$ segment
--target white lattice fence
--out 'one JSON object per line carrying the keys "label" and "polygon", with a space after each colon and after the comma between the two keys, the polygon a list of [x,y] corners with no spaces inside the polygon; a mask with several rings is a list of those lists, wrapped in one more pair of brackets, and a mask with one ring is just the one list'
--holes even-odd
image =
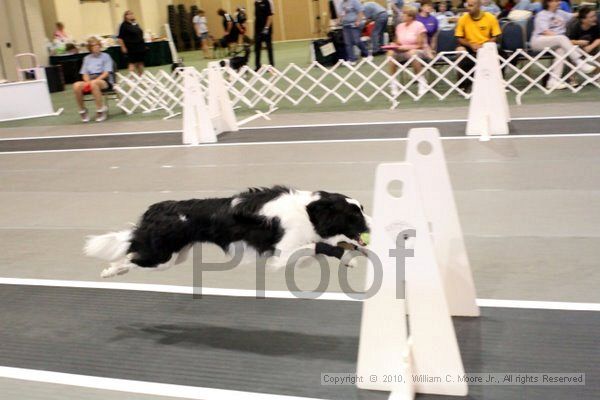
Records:
{"label": "white lattice fence", "polygon": [[[508,89],[516,95],[517,102],[520,104],[522,96],[534,89],[538,89],[548,95],[556,89],[548,89],[543,85],[544,77],[551,77],[557,82],[565,84],[570,91],[574,93],[581,91],[584,87],[591,85],[600,89],[600,52],[593,57],[588,56],[586,63],[596,66],[596,71],[589,75],[584,73],[573,63],[569,57],[572,53],[580,51],[578,47],[573,47],[570,51],[561,55],[552,49],[548,48],[541,52],[533,55],[525,51],[520,50],[509,56],[501,60],[501,66],[505,71],[505,81]],[[566,72],[561,76],[555,75],[552,71],[552,67],[559,62],[564,62]],[[570,79],[574,76],[578,83],[575,87]],[[526,81],[526,84],[520,87],[515,83]],[[543,63],[546,58],[547,64]]]}
{"label": "white lattice fence", "polygon": [[[425,60],[414,57],[404,63],[388,58],[375,61],[369,58],[363,59],[354,66],[342,61],[328,68],[314,62],[306,67],[290,64],[281,70],[265,65],[257,72],[246,66],[237,71],[225,66],[222,70],[233,105],[238,108],[272,110],[283,105],[297,105],[310,103],[320,105],[327,101],[346,103],[355,100],[367,102],[383,99],[389,102],[392,109],[398,107],[400,98],[406,95],[416,101],[427,95],[432,95],[441,101],[454,94],[468,99],[469,94],[462,89],[464,81],[473,79],[470,74],[459,73],[459,63],[466,58],[476,59],[466,52],[446,52],[437,54],[432,60]],[[501,60],[507,90],[515,94],[518,103],[525,94],[537,88],[547,95],[555,89],[547,89],[543,83],[548,75],[567,85],[567,90],[576,93],[590,85],[600,88],[600,55],[588,59],[588,63],[595,65],[598,69],[591,75],[586,75],[571,62],[568,54],[561,55],[550,49],[546,49],[538,54],[532,55],[524,50],[519,50]],[[163,109],[169,118],[177,114],[183,102],[183,80],[179,69],[170,74],[162,70],[155,74],[147,72],[141,76],[120,74],[116,89],[120,96],[118,106],[128,113],[138,111],[149,112]],[[206,69],[195,73],[203,92],[208,93],[208,74]],[[565,62],[567,73],[560,77],[554,76],[552,72],[553,62]],[[422,67],[420,73],[415,73],[410,65],[417,61]],[[424,88],[418,91],[418,82],[422,76],[427,82]],[[397,70],[393,75],[389,69],[391,63],[396,64]],[[576,76],[579,83],[576,87],[570,80],[570,76]],[[389,90],[393,81],[398,90]]]}

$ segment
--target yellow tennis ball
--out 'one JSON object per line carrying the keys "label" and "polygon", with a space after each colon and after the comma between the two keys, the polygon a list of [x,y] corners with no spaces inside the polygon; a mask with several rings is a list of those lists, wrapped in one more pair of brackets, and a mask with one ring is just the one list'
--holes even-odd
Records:
{"label": "yellow tennis ball", "polygon": [[362,241],[365,245],[369,245],[370,241],[370,234],[371,233],[365,232],[360,235],[361,242]]}

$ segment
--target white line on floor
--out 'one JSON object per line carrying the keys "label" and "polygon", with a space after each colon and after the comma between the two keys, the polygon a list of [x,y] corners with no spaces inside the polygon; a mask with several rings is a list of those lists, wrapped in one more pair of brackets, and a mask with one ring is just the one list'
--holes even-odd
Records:
{"label": "white line on floor", "polygon": [[[260,126],[252,127],[246,127],[240,129],[242,130],[276,129],[301,128],[330,127],[347,126],[362,126],[385,125],[401,125],[434,123],[438,124],[467,122],[467,119],[446,119],[444,120],[416,120],[394,121],[361,122],[338,123],[308,124],[286,125]],[[561,116],[539,117],[525,117],[511,118],[511,121],[528,121],[551,120],[574,119],[589,119],[600,118],[600,115],[591,115],[587,116]]]}
{"label": "white line on floor", "polygon": [[310,398],[269,394],[189,386],[110,378],[64,373],[49,371],[8,367],[0,366],[0,377],[14,379],[65,385],[114,391],[188,399],[211,400],[315,400]]}
{"label": "white line on floor", "polygon": [[[86,288],[120,290],[141,291],[183,294],[194,294],[194,288],[189,286],[131,283],[63,280],[35,279],[12,278],[0,278],[0,284],[13,285],[56,287]],[[482,307],[516,308],[537,309],[583,311],[600,311],[600,303],[557,302],[551,301],[516,300],[492,299],[477,299],[477,304]],[[252,289],[203,288],[202,295],[234,297],[256,297],[257,293]],[[264,297],[269,298],[289,299],[308,298],[305,294],[286,291],[265,291]],[[344,293],[334,292],[320,293],[319,300],[356,301],[361,300],[350,297]]]}
{"label": "white line on floor", "polygon": [[180,134],[183,132],[180,130],[163,130],[161,131],[151,131],[129,132],[100,133],[83,134],[71,135],[56,135],[42,136],[20,137],[0,138],[0,142],[3,141],[34,140],[53,139],[73,138],[96,137],[126,136],[133,135],[155,134],[174,133]]}
{"label": "white line on floor", "polygon": [[[86,281],[57,280],[37,279],[7,278],[0,278],[0,284],[55,287],[88,288],[98,289],[121,290],[156,292],[194,295],[194,288],[190,286],[130,283]],[[202,295],[234,297],[257,297],[257,291],[252,289],[205,288],[202,288]],[[264,296],[266,298],[287,299],[310,298],[302,293],[296,293],[288,291],[274,291],[266,290]],[[358,301],[349,297],[343,293],[329,292],[320,294],[319,300]]]}
{"label": "white line on floor", "polygon": [[[72,149],[44,150],[16,151],[12,151],[0,152],[0,155],[12,155],[42,153],[86,152],[98,151],[138,150],[177,148],[198,149],[204,148],[219,147],[253,146],[268,145],[287,145],[310,144],[343,143],[357,143],[384,142],[405,141],[409,139],[405,138],[371,138],[369,139],[350,139],[291,141],[277,141],[238,143],[225,143],[203,144],[197,146],[187,145],[144,146],[124,147],[94,148]],[[500,139],[563,138],[586,137],[593,137],[600,136],[600,133],[562,134],[519,135],[504,135],[494,136],[492,140]],[[457,136],[455,137],[442,137],[441,140],[478,140],[479,136]]]}
{"label": "white line on floor", "polygon": [[518,300],[488,299],[477,299],[477,304],[481,307],[515,308],[528,309],[560,310],[579,311],[600,311],[600,303],[585,303],[563,302],[544,301]]}
{"label": "white line on floor", "polygon": [[[332,127],[347,126],[363,126],[386,125],[399,125],[437,123],[435,124],[467,122],[467,119],[447,119],[445,120],[417,120],[395,121],[357,122],[329,124],[279,125],[247,127],[241,127],[240,130],[280,129],[297,128]],[[56,139],[67,138],[90,137],[133,135],[153,134],[174,133],[181,134],[182,130],[177,129],[173,130],[146,131],[134,132],[95,133],[90,134],[70,135],[60,135],[38,136],[1,138],[0,141],[36,140],[43,139]],[[600,118],[600,115],[590,115],[586,116],[561,116],[539,117],[526,117],[512,118],[511,121],[526,121],[549,120],[576,119],[589,119]]]}

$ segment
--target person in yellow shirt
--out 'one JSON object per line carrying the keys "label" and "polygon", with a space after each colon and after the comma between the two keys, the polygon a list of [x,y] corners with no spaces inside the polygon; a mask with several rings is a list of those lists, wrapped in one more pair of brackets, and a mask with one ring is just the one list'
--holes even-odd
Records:
{"label": "person in yellow shirt", "polygon": [[[467,51],[471,56],[476,57],[477,50],[482,47],[485,42],[495,42],[497,37],[501,34],[499,23],[495,16],[488,12],[481,10],[481,0],[467,0],[467,12],[462,15],[459,19],[455,31],[455,35],[459,44],[456,51]],[[470,57],[466,57],[459,62],[459,67],[463,74],[459,73],[459,80],[461,75],[467,75],[474,68],[474,63]],[[466,90],[470,88],[472,81],[467,78],[461,83],[460,87]]]}

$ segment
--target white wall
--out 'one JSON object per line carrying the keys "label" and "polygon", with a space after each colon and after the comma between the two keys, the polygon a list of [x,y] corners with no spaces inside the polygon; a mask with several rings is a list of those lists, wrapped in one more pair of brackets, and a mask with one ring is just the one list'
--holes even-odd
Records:
{"label": "white wall", "polygon": [[[32,53],[36,54],[39,65],[46,65],[48,62],[48,55],[44,45],[45,34],[43,20],[41,14],[39,0],[12,0],[0,2],[0,48],[1,62],[0,73],[2,78],[13,80],[17,80],[16,68],[16,64],[14,60],[15,55],[21,53]],[[9,43],[10,47],[6,44]]]}
{"label": "white wall", "polygon": [[80,12],[82,24],[82,33],[85,38],[93,35],[104,35],[115,34],[117,29],[109,2],[85,2],[80,4]]}
{"label": "white wall", "polygon": [[40,63],[43,65],[47,64],[48,52],[46,46],[46,33],[44,28],[44,24],[42,12],[40,5],[40,0],[23,0],[24,7],[26,15],[26,22],[29,29],[29,35],[31,40],[30,47],[30,51],[36,54]]}
{"label": "white wall", "polygon": [[[56,21],[53,22],[61,21],[65,26],[66,32],[72,37],[82,42],[87,38],[84,36],[82,19],[81,14],[80,4],[79,0],[41,0],[44,1],[54,1],[55,8]],[[44,19],[46,23],[50,23],[46,17]]]}

